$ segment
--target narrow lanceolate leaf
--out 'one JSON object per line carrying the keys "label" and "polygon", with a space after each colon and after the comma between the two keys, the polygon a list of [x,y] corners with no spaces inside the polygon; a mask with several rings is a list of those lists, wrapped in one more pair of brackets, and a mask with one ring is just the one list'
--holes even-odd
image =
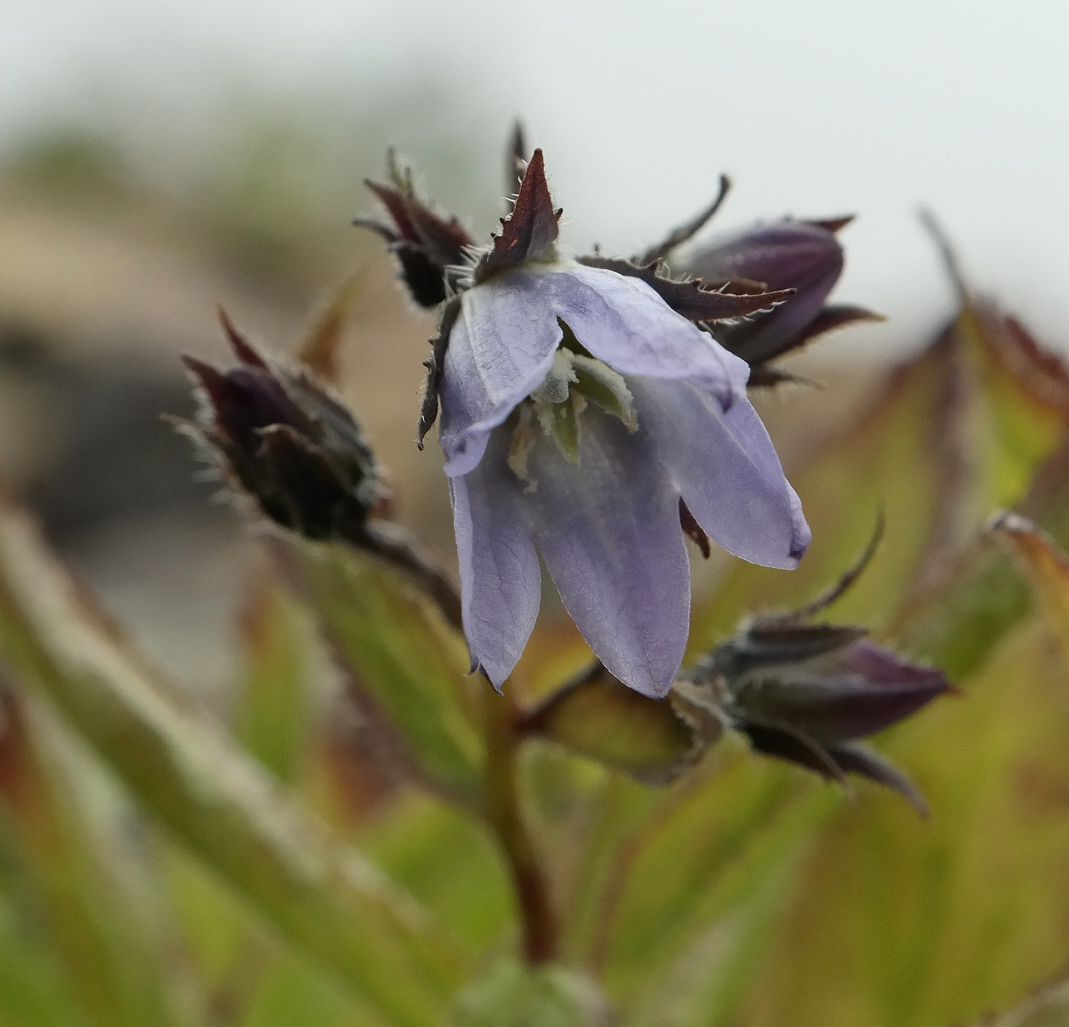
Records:
{"label": "narrow lanceolate leaf", "polygon": [[495,273],[519,266],[529,261],[536,262],[550,260],[554,255],[561,211],[554,208],[547,184],[542,150],[536,149],[523,177],[512,213],[502,220],[502,232],[494,238],[492,248],[481,260],[474,272],[475,281],[479,282]]}
{"label": "narrow lanceolate leaf", "polygon": [[449,1027],[613,1027],[618,1021],[607,1000],[601,993],[595,981],[558,965],[531,967],[510,959],[493,967],[461,995],[448,1022]]}
{"label": "narrow lanceolate leaf", "polygon": [[597,664],[592,670],[560,690],[526,716],[521,726],[526,733],[549,740],[591,760],[649,783],[664,783],[676,777],[697,758],[719,733],[719,725],[713,720],[707,726],[707,737],[701,737],[699,720],[694,716],[688,718],[689,706],[681,716],[672,701],[653,700],[626,687],[601,666]]}
{"label": "narrow lanceolate leaf", "polygon": [[213,723],[173,698],[124,647],[115,627],[105,622],[43,549],[27,519],[7,507],[0,519],[0,657],[25,685],[46,696],[145,809],[240,894],[300,952],[334,973],[368,1004],[399,1025],[435,1024],[445,998],[465,975],[465,960],[450,940],[409,897],[401,893],[355,853],[342,847],[319,823],[302,814],[255,764],[245,758]]}
{"label": "narrow lanceolate leaf", "polygon": [[278,587],[261,575],[248,588],[241,625],[244,651],[243,675],[232,719],[235,732],[244,747],[281,781],[291,784],[298,778],[307,749],[312,723],[311,709],[313,700],[309,683],[312,678],[312,633],[297,607]]}
{"label": "narrow lanceolate leaf", "polygon": [[338,381],[340,353],[350,316],[363,291],[364,277],[362,273],[356,273],[345,280],[328,298],[325,304],[316,314],[311,324],[299,344],[297,355],[303,365],[309,368],[323,380],[333,383]]}
{"label": "narrow lanceolate leaf", "polygon": [[336,546],[313,549],[299,544],[278,551],[300,595],[304,599],[337,666],[342,670],[349,695],[365,719],[367,731],[386,760],[433,791],[464,804],[480,803],[483,748],[475,725],[473,702],[484,681],[466,675],[469,665],[464,644],[454,629],[447,625],[431,597],[396,570],[382,566],[374,557]]}
{"label": "narrow lanceolate leaf", "polygon": [[992,532],[1009,546],[1019,558],[1040,596],[1052,625],[1062,638],[1069,657],[1069,556],[1055,544],[1052,539],[1024,517],[1009,512],[996,517],[991,525]]}
{"label": "narrow lanceolate leaf", "polygon": [[[45,932],[79,1010],[79,1022],[105,1027],[143,1027],[147,1022],[165,1027],[179,1022],[164,965],[164,940],[129,873],[119,862],[113,810],[99,795],[80,750],[75,750],[38,697],[18,694],[0,682],[0,826],[14,843],[14,869],[32,898],[33,906],[17,910],[25,932],[30,921],[43,914]],[[4,988],[0,987],[0,1024],[11,1014]]]}

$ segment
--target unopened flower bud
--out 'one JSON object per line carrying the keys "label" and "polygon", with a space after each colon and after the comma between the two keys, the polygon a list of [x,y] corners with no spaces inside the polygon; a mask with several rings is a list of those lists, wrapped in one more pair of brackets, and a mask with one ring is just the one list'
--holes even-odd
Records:
{"label": "unopened flower bud", "polygon": [[227,471],[257,503],[264,514],[277,524],[313,539],[346,539],[360,544],[369,518],[387,499],[373,454],[349,411],[305,371],[288,369],[265,359],[222,315],[223,325],[239,364],[223,371],[190,356],[183,358],[197,384],[201,407],[199,423],[187,426],[193,434],[220,455]]}
{"label": "unopened flower bud", "polygon": [[908,779],[877,753],[856,742],[908,718],[937,697],[954,690],[942,672],[911,662],[893,651],[869,641],[865,628],[807,623],[842,596],[862,572],[875,551],[882,529],[882,521],[862,557],[827,593],[793,613],[759,618],[742,628],[734,638],[716,648],[687,676],[691,689],[708,690],[725,723],[746,736],[755,751],[797,764],[843,783],[848,773],[866,777],[899,792],[924,816],[926,803]]}
{"label": "unopened flower bud", "polygon": [[367,185],[383,205],[389,224],[370,218],[356,218],[353,224],[370,229],[386,240],[399,263],[402,278],[415,302],[424,307],[435,307],[447,297],[450,274],[464,262],[473,239],[455,217],[442,217],[416,195],[410,171],[401,165],[392,150],[388,158],[388,185],[367,181]]}
{"label": "unopened flower bud", "polygon": [[825,301],[842,273],[844,257],[835,233],[851,219],[843,218],[824,222],[783,220],[716,237],[686,260],[680,269],[699,276],[711,283],[743,279],[756,282],[771,290],[794,289],[794,294],[771,313],[721,330],[722,342],[752,365],[759,365],[799,346],[825,331],[856,321],[873,319],[874,315],[860,308],[825,306]]}

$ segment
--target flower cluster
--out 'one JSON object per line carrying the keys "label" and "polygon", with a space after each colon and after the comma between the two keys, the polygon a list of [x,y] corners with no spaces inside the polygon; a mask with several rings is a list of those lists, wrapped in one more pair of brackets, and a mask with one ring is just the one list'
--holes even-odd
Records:
{"label": "flower cluster", "polygon": [[790,223],[771,241],[767,230],[696,253],[691,271],[702,269],[706,277],[670,277],[662,258],[697,231],[720,202],[639,258],[569,257],[558,245],[559,210],[552,204],[541,152],[536,150],[524,169],[513,209],[489,248],[479,254],[455,219],[441,218],[417,197],[409,176],[391,160],[390,185],[369,183],[384,206],[390,224],[364,221],[390,242],[416,301],[444,300],[421,423],[421,439],[441,411],[441,440],[450,485],[462,584],[464,625],[473,661],[499,689],[520,658],[540,610],[541,557],[566,608],[600,660],[620,680],[649,696],[665,696],[679,672],[689,628],[690,582],[686,535],[708,552],[709,537],[734,556],[774,568],[793,569],[809,544],[810,531],[768,435],[746,394],[751,362],[722,344],[726,337],[765,324],[777,342],[743,346],[763,358],[782,353],[818,329],[819,312],[843,262],[831,226]]}

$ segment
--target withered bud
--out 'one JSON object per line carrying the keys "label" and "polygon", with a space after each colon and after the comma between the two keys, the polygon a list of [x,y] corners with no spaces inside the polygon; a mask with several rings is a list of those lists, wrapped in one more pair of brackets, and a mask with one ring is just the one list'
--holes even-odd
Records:
{"label": "withered bud", "polygon": [[341,539],[364,545],[369,518],[389,502],[375,458],[351,413],[305,370],[288,368],[261,355],[221,313],[222,323],[239,364],[224,371],[189,355],[183,358],[195,381],[200,408],[198,421],[185,427],[220,456],[227,473],[253,498],[267,518],[310,539]]}

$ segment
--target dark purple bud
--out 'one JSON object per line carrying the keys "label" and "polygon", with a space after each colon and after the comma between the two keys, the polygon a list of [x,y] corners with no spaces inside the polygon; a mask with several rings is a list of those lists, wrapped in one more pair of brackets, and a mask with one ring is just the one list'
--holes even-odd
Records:
{"label": "dark purple bud", "polygon": [[726,346],[755,366],[801,345],[818,334],[854,321],[872,319],[874,315],[854,307],[824,308],[825,301],[840,276],[843,266],[843,251],[834,233],[850,220],[846,218],[812,222],[785,220],[740,231],[718,238],[696,252],[680,269],[714,283],[748,278],[771,290],[794,289],[794,295],[770,314],[741,325],[729,326],[720,334]]}
{"label": "dark purple bud", "polygon": [[[748,653],[745,635],[740,648],[751,659],[751,667],[726,681],[732,709],[743,721],[767,724],[786,724],[819,743],[835,743],[872,735],[912,715],[936,697],[950,690],[950,684],[941,672],[905,661],[895,653],[857,637],[836,647],[819,651],[829,640],[828,632],[842,629],[788,627],[784,631],[792,637],[785,650],[773,651],[771,660],[762,660],[760,650]],[[814,633],[812,650],[806,653],[806,641],[801,635],[806,631]],[[786,661],[781,656],[792,648],[798,655]]]}
{"label": "dark purple bud", "polygon": [[356,218],[353,224],[370,229],[385,239],[398,261],[402,277],[414,300],[423,307],[435,307],[446,298],[448,291],[447,283],[458,267],[465,264],[472,239],[455,217],[445,218],[436,213],[416,195],[409,171],[401,167],[392,151],[388,158],[390,185],[367,181],[366,184],[381,202],[390,223],[386,224],[371,218]]}
{"label": "dark purple bud", "polygon": [[721,694],[720,704],[729,722],[746,735],[757,752],[793,762],[842,783],[848,773],[859,774],[900,792],[923,814],[924,802],[906,778],[877,754],[852,742],[894,725],[919,711],[935,698],[953,690],[942,672],[913,663],[865,638],[861,628],[803,624],[788,617],[757,622],[711,654],[694,675],[699,682],[716,682]]}
{"label": "dark purple bud", "polygon": [[758,618],[712,652],[688,677],[697,689],[709,688],[726,721],[748,737],[755,751],[795,763],[843,783],[848,773],[862,775],[900,792],[923,814],[924,802],[906,778],[874,752],[853,743],[908,718],[937,697],[954,690],[942,672],[912,662],[867,639],[865,628],[806,623],[844,595],[872,558],[882,532],[882,517],[863,555],[828,591],[794,612]]}
{"label": "dark purple bud", "polygon": [[374,457],[351,413],[305,371],[281,367],[261,356],[222,314],[223,324],[239,364],[223,371],[192,357],[183,358],[197,384],[201,408],[199,422],[187,428],[222,458],[223,465],[273,522],[314,539],[342,538],[361,544],[369,517],[388,501]]}

